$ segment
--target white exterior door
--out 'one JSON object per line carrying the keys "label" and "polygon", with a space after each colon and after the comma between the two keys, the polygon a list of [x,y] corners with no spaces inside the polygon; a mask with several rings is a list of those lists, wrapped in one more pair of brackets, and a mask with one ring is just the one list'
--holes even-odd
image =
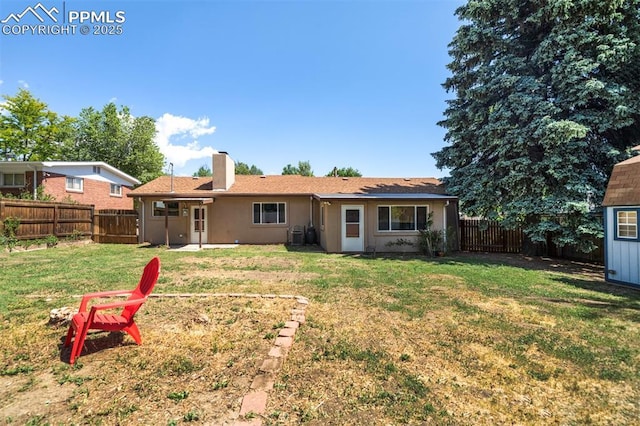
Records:
{"label": "white exterior door", "polygon": [[349,205],[343,205],[342,207],[341,216],[342,252],[360,252],[364,251],[364,206],[360,205],[351,206]]}
{"label": "white exterior door", "polygon": [[193,244],[203,243],[207,243],[207,229],[208,229],[206,220],[207,216],[207,207],[203,206],[191,206],[190,219],[190,243]]}

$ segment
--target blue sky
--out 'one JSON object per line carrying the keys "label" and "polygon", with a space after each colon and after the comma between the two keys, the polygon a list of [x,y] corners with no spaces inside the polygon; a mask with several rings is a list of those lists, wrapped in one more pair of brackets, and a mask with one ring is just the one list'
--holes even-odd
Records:
{"label": "blue sky", "polygon": [[[436,124],[442,117],[446,99],[452,98],[441,86],[449,74],[447,46],[460,24],[453,13],[463,0],[394,0],[220,1],[14,0],[0,1],[0,21],[41,4],[57,21],[43,15],[44,24],[29,13],[0,25],[0,94],[13,95],[23,86],[59,114],[77,116],[85,106],[100,109],[110,101],[129,107],[134,116],[150,116],[157,120],[158,134],[156,141],[177,175],[190,175],[202,165],[210,166],[210,154],[216,150],[228,152],[234,160],[256,165],[267,174],[281,174],[283,166],[309,160],[316,177],[327,173],[334,167],[353,167],[368,177],[441,177],[447,173],[437,169],[431,153],[443,148],[445,130]],[[75,25],[75,33],[55,35],[34,34],[23,25],[45,24],[50,32],[54,25]],[[108,35],[91,34],[102,29],[123,33]],[[89,34],[81,35],[81,25],[88,25]],[[79,22],[80,12],[88,12],[87,20]]]}

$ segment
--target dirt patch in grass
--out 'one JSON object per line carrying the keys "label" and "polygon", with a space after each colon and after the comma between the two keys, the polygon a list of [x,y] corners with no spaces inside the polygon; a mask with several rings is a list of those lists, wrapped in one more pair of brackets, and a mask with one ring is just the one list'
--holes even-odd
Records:
{"label": "dirt patch in grass", "polygon": [[[639,412],[632,386],[624,382],[604,382],[595,374],[586,374],[571,361],[551,355],[534,342],[509,350],[509,340],[545,332],[555,326],[553,320],[513,301],[492,302],[466,291],[462,298],[471,298],[470,305],[479,309],[476,314],[447,309],[428,312],[422,319],[410,320],[403,313],[371,308],[365,310],[346,305],[346,309],[335,311],[331,306],[314,304],[308,309],[308,320],[286,363],[267,408],[271,424],[293,425],[302,422],[314,425],[369,424],[565,424],[629,424],[630,414]],[[503,334],[499,326],[483,327],[483,321],[506,322],[512,329]]]}
{"label": "dirt patch in grass", "polygon": [[[61,344],[67,328],[50,328],[41,322],[37,327],[25,327],[18,323],[6,324],[2,332],[9,337],[3,349],[2,370],[0,377],[0,420],[21,424],[43,420],[53,424],[81,423],[86,424],[165,424],[169,422],[198,421],[210,424],[221,424],[237,418],[242,400],[284,321],[288,320],[295,303],[292,299],[198,298],[166,298],[150,299],[136,318],[143,335],[143,346],[137,346],[130,337],[117,333],[97,333],[87,338],[86,349],[73,367],[63,362],[68,356],[68,349],[56,350]],[[31,335],[34,342],[48,343],[49,350],[37,353],[25,335]]]}
{"label": "dirt patch in grass", "polygon": [[[176,286],[191,286],[195,284],[199,289],[208,288],[222,291],[251,292],[251,288],[257,284],[261,285],[261,291],[278,292],[291,290],[291,285],[300,282],[311,280],[318,277],[318,273],[306,273],[298,271],[300,264],[294,259],[258,256],[250,258],[206,258],[186,257],[182,260],[185,270],[163,272],[163,279],[170,282]],[[207,285],[203,286],[204,281]]]}
{"label": "dirt patch in grass", "polygon": [[[257,417],[263,425],[470,424],[632,424],[640,415],[640,379],[639,372],[640,305],[635,295],[603,284],[599,266],[511,255],[464,255],[433,259],[405,256],[369,258],[318,254],[309,259],[288,251],[272,257],[270,252],[248,250],[248,256],[173,254],[164,261],[157,293],[200,292],[302,294],[311,298],[304,326],[297,332],[294,343],[268,397],[266,413]],[[93,335],[77,367],[69,367],[59,349],[66,330],[44,327],[45,319],[30,314],[42,304],[35,298],[11,307],[13,316],[0,320],[0,330],[6,338],[0,361],[1,420],[15,423],[148,424],[195,422],[202,424],[233,424],[252,379],[274,339],[278,324],[289,317],[292,300],[199,298],[185,299],[150,299],[138,317],[145,344],[137,347],[128,336]]]}

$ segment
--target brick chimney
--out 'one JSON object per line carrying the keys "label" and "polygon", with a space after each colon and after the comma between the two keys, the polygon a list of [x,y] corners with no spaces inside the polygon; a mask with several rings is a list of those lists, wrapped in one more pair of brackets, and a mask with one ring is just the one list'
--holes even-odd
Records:
{"label": "brick chimney", "polygon": [[235,164],[227,152],[220,151],[212,156],[212,164],[213,186],[213,191],[221,191],[228,190],[233,184],[235,180]]}

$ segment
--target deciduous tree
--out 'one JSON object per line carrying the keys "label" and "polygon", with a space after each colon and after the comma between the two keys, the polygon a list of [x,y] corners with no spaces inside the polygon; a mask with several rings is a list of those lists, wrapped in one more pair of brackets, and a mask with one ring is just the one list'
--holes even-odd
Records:
{"label": "deciduous tree", "polygon": [[24,161],[44,161],[60,159],[62,147],[67,139],[71,138],[73,119],[67,116],[61,116],[48,109],[47,104],[37,99],[28,91],[21,88],[15,96],[4,96],[5,102],[0,107],[0,135],[2,154],[2,159],[12,158]]}
{"label": "deciduous tree", "polygon": [[202,165],[195,173],[194,171],[193,177],[207,177],[212,176],[212,172],[210,168],[206,165]]}
{"label": "deciduous tree", "polygon": [[344,167],[340,168],[334,167],[335,168],[326,175],[328,177],[361,177],[362,175],[357,169],[350,167]]}
{"label": "deciduous tree", "polygon": [[115,167],[145,183],[161,175],[164,161],[164,156],[160,151],[154,140],[155,134],[155,120],[147,116],[133,117],[127,107],[122,107],[119,111],[114,103],[108,103],[100,112],[91,107],[84,108],[81,112],[77,122],[75,137],[73,144],[67,147],[66,153],[69,160],[86,161],[103,161]]}
{"label": "deciduous tree", "polygon": [[299,161],[297,167],[290,165],[292,164],[287,164],[283,169],[282,175],[295,175],[310,176],[310,177],[314,176],[311,166],[309,161]]}
{"label": "deciduous tree", "polygon": [[243,162],[238,162],[235,166],[235,173],[238,175],[264,175],[263,171],[254,165],[249,166],[249,165]]}
{"label": "deciduous tree", "polygon": [[446,181],[449,191],[459,196],[462,208],[467,214],[502,220],[506,226],[525,225],[525,231],[533,241],[543,242],[550,234],[557,245],[572,244],[585,251],[593,249],[592,236],[602,235],[602,221],[591,213],[601,202],[613,164],[630,156],[630,148],[640,143],[640,0],[471,0],[455,12],[463,22],[450,45],[452,75],[443,85],[456,96],[449,101],[442,124],[447,130],[445,139],[450,144],[435,154],[438,167],[451,170]]}

